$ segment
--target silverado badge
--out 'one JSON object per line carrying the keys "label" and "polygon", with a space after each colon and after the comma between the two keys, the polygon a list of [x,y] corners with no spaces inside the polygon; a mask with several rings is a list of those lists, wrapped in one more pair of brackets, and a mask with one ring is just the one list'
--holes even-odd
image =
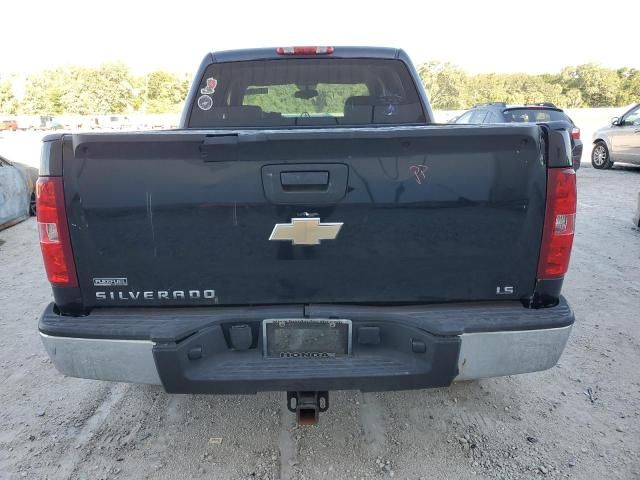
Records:
{"label": "silverado badge", "polygon": [[321,223],[319,218],[293,218],[289,224],[276,224],[269,238],[270,241],[281,240],[291,241],[293,245],[319,245],[321,240],[334,240],[337,236],[343,224],[344,223]]}

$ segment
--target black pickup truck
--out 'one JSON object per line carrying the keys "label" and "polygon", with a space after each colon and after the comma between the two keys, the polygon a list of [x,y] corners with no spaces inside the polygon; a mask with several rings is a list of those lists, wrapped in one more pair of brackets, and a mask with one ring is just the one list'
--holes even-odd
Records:
{"label": "black pickup truck", "polygon": [[576,203],[575,173],[571,168],[570,132],[550,124],[437,125],[416,71],[402,49],[342,47],[293,47],[211,53],[204,58],[189,94],[178,130],[120,133],[54,134],[44,138],[37,202],[38,227],[45,266],[55,299],[42,314],[38,329],[53,363],[65,375],[104,380],[160,384],[170,393],[252,393],[269,390],[288,391],[288,406],[302,421],[313,422],[328,405],[328,390],[378,391],[448,386],[454,381],[539,371],[557,364],[575,317],[560,293],[572,246]]}

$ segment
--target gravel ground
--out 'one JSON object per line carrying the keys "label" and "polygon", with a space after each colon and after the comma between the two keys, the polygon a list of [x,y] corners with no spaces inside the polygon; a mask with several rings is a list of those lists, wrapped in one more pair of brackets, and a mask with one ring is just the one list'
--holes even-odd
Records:
{"label": "gravel ground", "polygon": [[563,289],[578,318],[564,355],[556,368],[540,373],[457,384],[444,389],[376,394],[333,392],[331,408],[314,427],[295,427],[293,415],[285,409],[284,393],[237,396],[166,395],[161,388],[65,378],[53,368],[37,336],[37,318],[51,297],[40,257],[33,219],[0,233],[0,471],[0,478],[58,479],[105,478],[333,479],[530,478],[640,479],[640,231],[630,224],[640,183],[640,168],[616,168],[611,171],[579,170],[579,221],[570,272]]}

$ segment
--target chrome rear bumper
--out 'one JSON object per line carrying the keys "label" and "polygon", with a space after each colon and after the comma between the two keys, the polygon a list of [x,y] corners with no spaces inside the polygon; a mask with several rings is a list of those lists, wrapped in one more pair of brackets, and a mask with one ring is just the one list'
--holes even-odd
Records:
{"label": "chrome rear bumper", "polygon": [[554,366],[560,358],[570,334],[572,325],[564,327],[550,329],[534,330],[472,333],[461,335],[461,347],[458,365],[458,374],[454,380],[468,380],[526,373],[545,370]]}
{"label": "chrome rear bumper", "polygon": [[[458,363],[458,374],[454,380],[468,380],[517,374],[539,371],[553,367],[561,356],[571,331],[571,325],[565,327],[548,329],[470,333],[460,335],[461,345]],[[142,340],[126,340],[94,339],[52,336],[40,333],[44,345],[52,361],[58,370],[65,375],[74,377],[145,384],[161,384],[153,353],[154,342]]]}
{"label": "chrome rear bumper", "polygon": [[67,337],[50,336],[40,332],[41,339],[53,363],[62,374],[73,377],[102,380],[148,384],[161,384],[152,353],[153,342],[141,340],[124,340],[94,339]]}

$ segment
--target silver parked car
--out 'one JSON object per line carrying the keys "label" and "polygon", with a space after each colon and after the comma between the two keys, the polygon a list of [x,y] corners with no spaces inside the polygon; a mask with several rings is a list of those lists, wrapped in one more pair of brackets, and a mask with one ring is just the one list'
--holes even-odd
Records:
{"label": "silver parked car", "polygon": [[631,163],[640,165],[640,104],[637,104],[620,117],[614,117],[610,126],[604,127],[595,132],[593,136],[592,165],[598,169],[610,169],[615,162]]}
{"label": "silver parked car", "polygon": [[21,164],[12,162],[0,156],[0,230],[16,223],[26,218],[30,215],[35,215],[35,183],[38,177],[38,169]]}

